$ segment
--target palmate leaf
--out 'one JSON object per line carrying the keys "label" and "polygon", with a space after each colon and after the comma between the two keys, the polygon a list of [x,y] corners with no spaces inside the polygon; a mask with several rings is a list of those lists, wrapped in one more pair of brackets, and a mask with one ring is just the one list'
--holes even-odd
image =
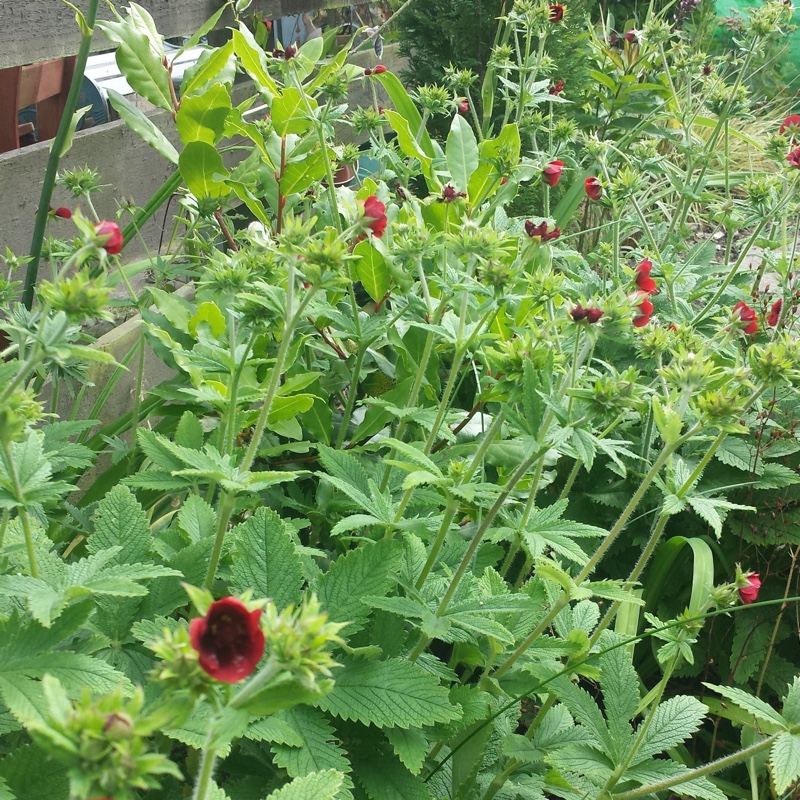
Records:
{"label": "palmate leaf", "polygon": [[317,703],[317,707],[345,720],[353,720],[382,727],[420,727],[437,722],[447,722],[460,718],[460,711],[450,704],[447,691],[433,676],[417,665],[398,659],[376,662],[354,661],[345,662],[343,669],[335,671],[335,686],[329,694]]}

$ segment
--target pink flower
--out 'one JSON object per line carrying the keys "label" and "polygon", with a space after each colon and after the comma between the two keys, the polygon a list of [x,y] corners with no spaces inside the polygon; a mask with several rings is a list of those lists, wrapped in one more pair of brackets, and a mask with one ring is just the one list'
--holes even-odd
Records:
{"label": "pink flower", "polygon": [[115,222],[107,221],[102,221],[95,224],[95,231],[98,237],[105,237],[102,246],[110,255],[115,255],[121,252],[123,245],[123,236],[119,227]]}
{"label": "pink flower", "polygon": [[742,329],[745,334],[754,335],[758,330],[757,313],[743,301],[740,301],[735,304],[733,310],[738,313],[741,321],[746,324]]}
{"label": "pink flower", "polygon": [[588,198],[595,201],[600,199],[603,192],[603,188],[601,182],[597,177],[592,176],[585,179],[584,184],[585,193]]}
{"label": "pink flower", "polygon": [[782,299],[778,299],[772,306],[767,318],[767,322],[771,327],[775,327],[779,324],[782,309],[783,301]]}
{"label": "pink flower", "polygon": [[381,238],[387,226],[386,207],[375,195],[370,195],[364,202],[364,218],[366,227],[370,228],[377,238]]}
{"label": "pink flower", "polygon": [[743,576],[747,582],[746,586],[739,588],[738,592],[742,603],[745,604],[750,604],[756,601],[762,584],[759,575],[755,573]]}
{"label": "pink flower", "polygon": [[652,263],[650,259],[644,258],[637,266],[635,270],[635,278],[637,286],[640,290],[649,294],[657,293],[658,289],[655,280],[650,277],[650,273],[652,268]]}
{"label": "pink flower", "polygon": [[553,160],[545,167],[542,173],[542,177],[545,183],[552,188],[557,185],[564,167],[564,162],[557,160]]}
{"label": "pink flower", "polygon": [[783,134],[788,130],[791,136],[800,132],[800,115],[796,114],[791,115],[787,116],[779,128],[779,133]]}
{"label": "pink flower", "polygon": [[545,242],[559,238],[561,232],[559,227],[548,230],[547,222],[543,221],[536,226],[531,220],[526,220],[524,226],[526,233],[530,238],[539,240]]}
{"label": "pink flower", "polygon": [[202,669],[216,680],[227,683],[235,683],[249,676],[254,671],[264,652],[265,638],[260,626],[261,608],[251,612],[238,598],[226,597],[211,604],[205,617],[199,617],[192,620],[189,627],[191,645],[199,654],[199,663]]}
{"label": "pink flower", "polygon": [[460,98],[457,107],[458,113],[463,115],[468,113],[469,109],[469,101],[465,98]]}

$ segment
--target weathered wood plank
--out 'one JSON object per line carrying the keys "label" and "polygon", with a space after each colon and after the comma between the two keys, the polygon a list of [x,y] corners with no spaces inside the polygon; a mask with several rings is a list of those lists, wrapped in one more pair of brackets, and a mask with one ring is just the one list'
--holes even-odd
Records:
{"label": "weathered wood plank", "polygon": [[[59,0],[0,0],[0,69],[75,54],[79,45],[79,31],[74,19],[74,12]],[[223,5],[223,0],[138,0],[139,4],[151,13],[161,34],[168,37],[191,34]],[[342,0],[274,0],[262,5],[263,11],[274,17],[310,10],[343,5]],[[110,43],[98,32],[93,39],[93,50],[110,49]],[[111,19],[112,15],[105,3],[100,3],[99,19]],[[85,13],[89,0],[74,0],[74,4]],[[231,24],[232,17],[226,13],[220,22],[222,26]],[[126,5],[124,0],[116,5],[121,9]]]}

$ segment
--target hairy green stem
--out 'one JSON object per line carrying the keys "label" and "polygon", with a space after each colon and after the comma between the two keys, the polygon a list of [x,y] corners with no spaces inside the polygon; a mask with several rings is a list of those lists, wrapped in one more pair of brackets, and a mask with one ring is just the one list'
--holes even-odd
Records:
{"label": "hairy green stem", "polygon": [[[690,770],[677,776],[621,793],[612,795],[613,800],[632,800],[665,791],[682,784],[714,773],[743,762],[770,749],[777,738],[786,732],[780,731],[755,744],[722,758],[716,760],[701,767]],[[800,723],[789,727],[788,732],[793,735],[800,733]]]}
{"label": "hairy green stem", "polygon": [[347,429],[355,404],[361,368],[366,351],[366,344],[359,343],[358,351],[356,356],[346,403],[339,432],[337,438],[335,448],[340,450],[344,443]]}
{"label": "hairy green stem", "polygon": [[29,560],[30,574],[34,579],[39,577],[32,531],[29,514],[25,502],[25,498],[13,458],[10,442],[3,440],[2,452],[6,465],[6,470],[12,485],[16,501],[20,504],[16,509],[22,526]]}

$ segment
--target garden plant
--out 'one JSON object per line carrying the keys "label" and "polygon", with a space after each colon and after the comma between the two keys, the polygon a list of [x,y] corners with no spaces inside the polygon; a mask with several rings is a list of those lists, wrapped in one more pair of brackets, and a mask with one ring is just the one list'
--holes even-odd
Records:
{"label": "garden plant", "polygon": [[[119,220],[97,219],[91,197],[103,179],[90,169],[57,173],[75,203],[49,209],[59,156],[69,147],[69,119],[56,143],[31,256],[6,255],[10,269],[29,268],[25,286],[3,283],[5,345],[0,363],[0,794],[1,800],[340,800],[736,798],[790,798],[800,775],[800,658],[797,653],[799,343],[797,339],[800,117],[772,111],[760,139],[750,134],[749,70],[792,13],[782,2],[768,2],[750,16],[733,53],[713,58],[693,44],[673,6],[644,12],[635,29],[613,32],[608,16],[572,18],[570,3],[508,2],[483,73],[452,64],[441,84],[406,88],[387,66],[355,67],[330,31],[302,46],[256,39],[242,1],[227,43],[206,50],[175,90],[168,56],[147,10],[132,2],[111,23],[77,12],[86,50],[95,26],[117,46],[117,62],[133,90],[173,118],[179,146],[124,96],[110,96],[119,117],[174,166],[174,175],[144,208],[121,207]],[[142,322],[132,348],[119,362],[93,344],[92,322],[114,315],[121,285]],[[142,225],[170,202],[177,210],[164,252],[135,264],[124,257]],[[550,53],[580,46],[586,57],[581,91],[572,93]],[[375,172],[338,187],[335,170],[356,158],[353,135],[365,142]],[[128,413],[109,420],[106,399],[126,371],[136,384]],[[172,369],[173,377],[144,392],[146,352]],[[347,90],[356,83],[374,89],[375,105],[350,109]],[[79,410],[99,374],[105,383],[88,415]],[[153,281],[137,293],[130,278],[146,268]],[[218,25],[219,13],[188,44]],[[379,108],[378,87],[392,100]]]}

